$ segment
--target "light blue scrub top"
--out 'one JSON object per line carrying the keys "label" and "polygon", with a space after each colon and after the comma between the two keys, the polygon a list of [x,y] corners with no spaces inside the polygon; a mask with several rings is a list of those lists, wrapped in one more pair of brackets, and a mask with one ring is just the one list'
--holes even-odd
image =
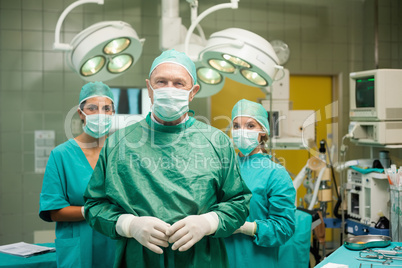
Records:
{"label": "light blue scrub top", "polygon": [[[60,209],[69,206],[84,206],[83,194],[92,175],[93,170],[83,152],[77,143],[73,138],[66,142],[56,147],[51,153],[45,171],[40,199],[40,211],[39,215],[43,220],[51,222],[50,214],[50,210]],[[56,238],[55,242],[58,267],[80,267],[84,268],[95,267],[113,267],[115,251],[115,241],[99,233],[91,228],[86,221],[81,221],[77,222],[56,222]]]}
{"label": "light blue scrub top", "polygon": [[252,194],[250,205],[250,213],[246,221],[257,223],[257,230],[254,237],[242,234],[235,234],[225,239],[225,242],[229,260],[230,267],[267,267],[274,268],[279,267],[278,264],[279,247],[285,243],[293,234],[295,229],[295,207],[294,205],[296,192],[291,179],[284,167],[270,160],[270,156],[263,154],[256,154],[246,157],[238,157],[241,175]]}

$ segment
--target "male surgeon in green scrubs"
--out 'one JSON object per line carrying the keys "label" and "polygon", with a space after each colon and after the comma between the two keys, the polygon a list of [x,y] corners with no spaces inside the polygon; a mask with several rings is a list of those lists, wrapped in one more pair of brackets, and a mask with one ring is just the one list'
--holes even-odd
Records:
{"label": "male surgeon in green scrubs", "polygon": [[229,236],[244,223],[249,211],[250,192],[241,177],[234,150],[230,140],[224,133],[189,116],[189,103],[200,88],[196,83],[196,72],[194,64],[185,54],[172,50],[167,50],[154,60],[146,83],[152,104],[151,111],[145,119],[124,129],[119,130],[107,140],[85,194],[85,217],[89,224],[98,231],[117,240],[116,267],[229,267],[223,238]]}

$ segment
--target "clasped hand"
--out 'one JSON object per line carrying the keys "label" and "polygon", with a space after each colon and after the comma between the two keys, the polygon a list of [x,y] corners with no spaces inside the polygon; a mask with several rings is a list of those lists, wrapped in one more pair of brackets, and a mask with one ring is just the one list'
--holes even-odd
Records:
{"label": "clasped hand", "polygon": [[216,231],[219,221],[216,213],[211,214],[209,213],[201,215],[195,215],[189,216],[171,225],[157,218],[145,216],[143,217],[134,217],[131,221],[129,227],[129,232],[130,236],[136,239],[140,243],[155,253],[162,254],[163,250],[159,247],[168,247],[169,243],[173,243],[172,248],[174,250],[185,251],[189,249],[206,235],[212,234]]}
{"label": "clasped hand", "polygon": [[241,227],[236,230],[233,234],[241,233],[250,236],[254,236],[256,232],[257,226],[256,222],[245,222]]}

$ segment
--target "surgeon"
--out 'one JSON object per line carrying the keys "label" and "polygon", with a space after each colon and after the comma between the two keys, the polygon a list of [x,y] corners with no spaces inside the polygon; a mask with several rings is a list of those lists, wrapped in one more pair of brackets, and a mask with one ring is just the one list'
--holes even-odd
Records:
{"label": "surgeon", "polygon": [[85,194],[85,216],[90,225],[107,236],[118,239],[115,267],[229,267],[223,238],[229,236],[243,224],[248,214],[248,209],[251,193],[242,180],[230,139],[224,133],[189,116],[189,103],[200,88],[196,82],[196,72],[194,64],[185,54],[172,50],[167,50],[154,60],[146,82],[152,105],[151,111],[145,119],[113,134],[106,143]]}
{"label": "surgeon", "polygon": [[92,229],[84,219],[83,210],[84,201],[83,194],[91,177],[110,128],[112,117],[114,113],[113,96],[109,87],[101,82],[90,82],[83,86],[80,92],[78,114],[83,123],[83,133],[58,146],[52,151],[48,160],[43,180],[42,190],[40,196],[40,206],[39,217],[45,221],[56,222],[56,238],[55,242],[57,261],[57,267],[85,268],[96,267],[112,267],[114,262],[115,248],[115,241]]}
{"label": "surgeon", "polygon": [[250,204],[250,214],[244,224],[225,240],[227,251],[229,257],[230,267],[268,267],[273,268],[278,267],[278,257],[279,247],[285,243],[295,232],[295,190],[290,177],[285,169],[280,165],[273,162],[265,149],[269,134],[268,114],[262,105],[242,98],[234,107],[232,111],[232,135],[234,143],[239,150],[238,160],[242,177],[252,193]]}

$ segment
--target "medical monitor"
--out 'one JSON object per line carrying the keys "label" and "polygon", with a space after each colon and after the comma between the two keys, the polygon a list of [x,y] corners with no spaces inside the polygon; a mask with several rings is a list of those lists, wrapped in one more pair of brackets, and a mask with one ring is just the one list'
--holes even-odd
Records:
{"label": "medical monitor", "polygon": [[402,69],[377,69],[350,73],[350,119],[357,121],[379,121],[402,120]]}
{"label": "medical monitor", "polygon": [[137,87],[120,87],[110,86],[111,90],[113,94],[114,99],[115,111],[115,115],[112,121],[112,129],[110,130],[110,134],[119,129],[124,128],[137,122],[145,118],[150,111],[151,102],[149,97],[147,88]]}

